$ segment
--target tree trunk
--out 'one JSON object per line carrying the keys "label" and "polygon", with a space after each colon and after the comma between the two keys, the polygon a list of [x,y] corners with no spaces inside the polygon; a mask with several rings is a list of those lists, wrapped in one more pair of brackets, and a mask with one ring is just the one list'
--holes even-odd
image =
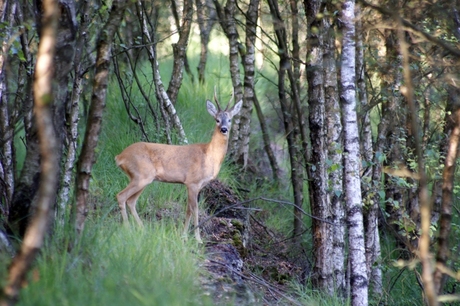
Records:
{"label": "tree trunk", "polygon": [[[403,100],[400,91],[402,81],[401,66],[402,59],[399,53],[399,43],[394,32],[390,30],[384,31],[386,54],[384,66],[381,72],[383,93],[386,98],[382,104],[382,115],[385,126],[385,145],[383,145],[386,151],[386,157],[384,166],[388,166],[392,167],[402,165],[403,158],[401,150],[401,141],[405,135],[401,132],[405,117],[405,109],[402,105]],[[388,224],[393,227],[396,231],[399,231],[399,225],[403,219],[404,201],[403,191],[389,175],[385,175],[385,210],[388,215]]]}
{"label": "tree trunk", "polygon": [[80,119],[79,114],[80,109],[79,104],[80,98],[83,91],[84,73],[86,69],[83,65],[82,60],[87,51],[88,39],[86,33],[90,22],[89,18],[93,7],[88,1],[83,1],[82,13],[80,19],[77,41],[75,45],[74,61],[74,74],[72,90],[70,98],[67,102],[67,108],[66,117],[67,123],[65,128],[66,132],[66,141],[65,146],[66,152],[64,162],[63,171],[61,177],[60,189],[58,195],[58,200],[56,214],[56,221],[63,226],[66,215],[66,210],[68,206],[70,193],[74,179],[74,169],[77,156],[78,136],[78,124]]}
{"label": "tree trunk", "polygon": [[[339,100],[339,92],[337,76],[337,63],[334,30],[326,17],[323,19],[324,29],[324,43],[323,54],[325,97],[325,110],[326,114],[325,121],[327,129],[327,138],[328,150],[327,154],[329,163],[327,164],[328,178],[329,182],[328,189],[333,226],[331,230],[332,236],[332,266],[334,278],[334,291],[341,297],[346,297],[345,240],[345,210],[343,192],[343,164],[342,166],[343,154],[342,119]],[[330,14],[334,8],[331,8],[329,4],[325,14]]]}
{"label": "tree trunk", "polygon": [[356,306],[368,305],[368,282],[366,264],[363,220],[361,191],[360,168],[361,164],[359,142],[359,134],[357,121],[356,88],[355,84],[356,78],[355,55],[356,49],[355,40],[354,9],[355,5],[354,0],[347,0],[343,3],[342,10],[342,20],[343,24],[342,35],[343,33],[341,68],[341,80],[342,88],[341,99],[343,115],[344,147],[344,183],[347,213],[347,218],[349,237],[350,284],[351,286],[351,305]]}
{"label": "tree trunk", "polygon": [[[448,109],[445,113],[452,114],[447,117],[446,126],[447,135],[450,135],[448,145],[443,172],[441,207],[441,213],[439,222],[438,247],[436,258],[437,265],[445,266],[449,257],[450,252],[449,245],[449,235],[451,230],[452,210],[454,177],[456,166],[456,161],[458,156],[460,137],[460,90],[454,86],[449,85],[448,91],[449,95]],[[437,294],[442,294],[445,277],[441,269],[437,266],[433,277]]]}
{"label": "tree trunk", "polygon": [[[21,172],[18,178],[15,179],[15,184],[13,197],[9,209],[7,228],[8,234],[23,238],[29,219],[30,209],[35,201],[35,196],[37,191],[40,172],[40,153],[38,144],[36,123],[33,117],[33,100],[31,91],[32,83],[32,72],[30,68],[33,64],[32,56],[28,51],[29,42],[26,31],[21,36],[22,51],[26,60],[24,69],[20,69],[19,73],[27,73],[27,80],[23,82],[23,78],[19,79],[18,83],[19,87],[17,92],[15,104],[21,105],[23,118],[26,144],[26,154]],[[19,5],[17,8],[19,22],[23,21],[22,11]],[[23,95],[21,95],[20,89],[24,90]]]}
{"label": "tree trunk", "polygon": [[211,31],[216,21],[216,11],[212,2],[212,0],[196,0],[197,16],[197,21],[199,26],[200,32],[200,43],[201,47],[200,56],[200,60],[197,68],[198,72],[198,78],[200,83],[203,84],[205,83],[205,71],[207,58],[208,44]]}
{"label": "tree trunk", "polygon": [[264,116],[259,102],[255,95],[254,104],[260,125],[261,129],[264,146],[264,149],[268,157],[272,172],[274,182],[278,181],[281,175],[281,171],[280,169],[274,153],[271,146],[271,142],[266,121]]}
{"label": "tree trunk", "polygon": [[[182,83],[183,75],[184,64],[186,63],[186,54],[192,21],[193,11],[193,0],[184,0],[182,19],[181,25],[178,27],[179,33],[179,39],[177,43],[172,45],[174,58],[173,64],[173,68],[167,92],[167,94],[172,104],[176,104],[177,97],[180,87]],[[172,0],[172,3],[175,3],[175,0]]]}
{"label": "tree trunk", "polygon": [[[165,130],[167,142],[168,144],[172,144],[170,123],[172,123],[178,134],[179,139],[179,143],[186,144],[188,141],[175,108],[168,95],[163,84],[159,70],[159,66],[156,54],[156,46],[150,32],[155,33],[155,29],[152,22],[147,22],[147,15],[141,2],[137,0],[136,5],[136,9],[140,25],[144,38],[147,42],[146,48],[153,75],[155,88],[155,93],[161,113],[165,122]],[[148,29],[148,24],[152,25],[153,29]]]}
{"label": "tree trunk", "polygon": [[124,14],[126,4],[126,0],[119,0],[113,2],[107,22],[101,31],[97,46],[97,55],[92,97],[84,140],[81,153],[79,157],[77,170],[76,191],[76,229],[78,233],[82,233],[88,211],[88,202],[89,186],[92,168],[96,159],[96,149],[101,128],[102,118],[105,105],[110,64],[111,54],[112,40]]}
{"label": "tree trunk", "polygon": [[[460,90],[453,86],[449,85],[448,93],[450,102],[447,113],[452,114],[447,117],[446,126],[447,135],[450,135],[448,145],[443,172],[441,207],[441,213],[439,221],[439,232],[437,240],[438,246],[436,257],[436,261],[437,265],[445,266],[449,257],[450,252],[449,245],[449,235],[451,230],[452,210],[454,177],[456,166],[456,161],[458,156],[460,137]],[[436,292],[441,295],[442,293],[445,280],[445,276],[438,266],[434,272],[434,281]]]}
{"label": "tree trunk", "polygon": [[0,23],[7,23],[9,26],[4,28],[4,36],[1,44],[0,61],[0,133],[1,137],[0,171],[1,186],[0,201],[0,207],[2,216],[8,218],[9,210],[14,192],[14,162],[15,158],[13,142],[14,138],[14,121],[11,121],[12,117],[8,95],[8,80],[6,75],[9,50],[9,42],[11,38],[11,29],[13,26],[13,20],[16,13],[16,8],[18,4],[15,1],[11,3],[0,1]]}
{"label": "tree trunk", "polygon": [[414,132],[420,130],[420,125],[418,121],[418,114],[413,90],[411,72],[409,60],[409,49],[408,44],[405,40],[405,32],[403,29],[401,21],[399,20],[398,34],[400,43],[400,48],[403,60],[404,89],[403,93],[407,101],[409,107],[410,119],[410,128],[414,133],[413,142],[415,149],[415,155],[417,162],[417,168],[419,179],[419,193],[418,197],[420,201],[420,205],[421,233],[418,244],[419,249],[418,255],[422,265],[422,277],[424,294],[426,295],[426,301],[428,305],[434,306],[439,304],[437,294],[434,283],[433,277],[432,256],[430,252],[430,238],[431,216],[431,199],[428,190],[428,182],[425,170],[424,156],[422,151],[420,134]]}
{"label": "tree trunk", "polygon": [[[324,13],[325,5],[320,1],[304,1],[307,18],[308,37],[307,56],[308,61],[306,70],[308,85],[308,94],[310,138],[312,153],[308,164],[310,176],[311,192],[312,192],[310,205],[312,214],[322,220],[332,220],[332,211],[330,205],[330,196],[327,191],[329,178],[327,173],[328,155],[326,113],[324,84],[325,71],[323,62],[325,25],[323,18],[316,18],[320,13]],[[313,244],[315,267],[314,265],[313,286],[332,295],[334,292],[332,245],[333,237],[331,224],[313,219],[312,224]]]}
{"label": "tree trunk", "polygon": [[[303,159],[300,153],[297,145],[299,138],[298,130],[294,126],[297,122],[295,119],[295,113],[293,105],[288,100],[285,82],[286,73],[289,69],[289,57],[287,45],[287,40],[285,26],[280,14],[277,1],[269,0],[268,2],[273,21],[275,25],[275,33],[277,38],[278,52],[280,59],[278,74],[278,92],[288,146],[291,170],[291,183],[293,187],[294,204],[294,212],[293,235],[294,240],[298,239],[303,231],[303,224],[301,211],[303,204],[303,168],[302,163]],[[295,88],[291,88],[292,92],[295,92]]]}
{"label": "tree trunk", "polygon": [[[74,0],[59,0],[58,4],[60,13],[58,26],[57,30],[55,60],[54,64],[56,84],[55,87],[55,102],[53,112],[54,124],[58,145],[58,156],[63,156],[66,137],[66,127],[73,125],[66,121],[66,107],[69,103],[69,84],[71,73],[74,67],[74,60],[76,36],[78,27],[76,19],[75,4]],[[66,186],[69,190],[72,176],[60,171],[61,167],[58,168],[61,176],[62,188],[65,188],[63,179],[67,176],[69,184]],[[68,202],[58,202],[55,208],[62,208]],[[59,196],[57,200],[62,200]],[[59,222],[64,221],[60,218]]]}
{"label": "tree trunk", "polygon": [[[236,16],[235,18],[236,5],[235,0],[227,0],[225,7],[223,9],[217,0],[213,0],[221,26],[229,42],[229,51],[230,71],[232,82],[235,101],[239,101],[243,99],[243,94],[240,76],[240,69],[239,54],[241,46],[238,33],[236,26]],[[239,114],[234,117],[233,120],[231,137],[229,140],[229,149],[228,154],[231,160],[236,161],[238,150],[239,152],[240,136],[240,119],[243,115],[248,116],[247,113],[250,109],[252,112],[252,105],[248,105],[248,102],[243,100],[243,107]]]}
{"label": "tree trunk", "polygon": [[242,52],[242,60],[244,71],[244,93],[243,106],[240,114],[239,131],[239,135],[237,147],[234,158],[243,168],[246,168],[249,154],[249,144],[251,129],[251,119],[254,101],[256,100],[255,83],[255,48],[256,34],[258,15],[259,0],[250,0],[250,1],[246,15],[246,48],[245,52]]}
{"label": "tree trunk", "polygon": [[55,197],[57,189],[59,164],[59,150],[53,124],[52,105],[52,82],[54,67],[53,59],[56,42],[56,31],[59,13],[57,2],[53,0],[46,0],[42,3],[43,15],[41,32],[34,78],[34,91],[35,101],[34,110],[40,144],[40,153],[42,158],[40,184],[38,195],[36,211],[24,237],[20,252],[14,258],[9,268],[8,281],[0,301],[1,305],[15,305],[19,296],[19,290],[29,268],[42,245],[47,228],[51,210],[55,202]]}
{"label": "tree trunk", "polygon": [[[53,122],[57,135],[57,142],[58,142],[56,155],[62,157],[64,136],[65,110],[66,101],[68,96],[69,73],[73,66],[73,57],[76,29],[75,10],[73,1],[65,1],[63,0],[58,2],[60,14],[60,22],[58,23],[57,34],[55,42],[55,60],[53,66],[56,81],[54,85],[55,89],[55,98],[52,102]],[[14,208],[9,217],[9,224],[11,233],[18,235],[22,237],[27,226],[28,222],[28,216],[31,212],[38,186],[38,179],[40,172],[40,159],[36,130],[34,123],[30,124],[25,122],[26,135],[27,139],[27,151],[23,169],[13,199],[13,204]],[[42,25],[38,20],[38,29]],[[24,120],[30,120],[27,114]],[[25,109],[28,109],[27,103]],[[37,5],[41,5],[38,1]]]}
{"label": "tree trunk", "polygon": [[[372,132],[371,128],[369,102],[368,103],[365,75],[366,71],[364,53],[364,46],[363,42],[364,36],[361,19],[361,8],[357,4],[356,9],[357,20],[356,25],[357,29],[356,66],[358,97],[360,113],[359,119],[360,135],[360,148],[364,166],[361,185],[363,201],[365,206],[364,215],[364,222],[366,237],[366,251],[367,273],[370,286],[376,297],[381,296],[383,291],[382,274],[380,266],[380,242],[378,216],[379,204],[380,200],[377,195],[379,191],[379,184],[381,176],[381,163],[378,161],[373,162],[374,153],[372,145]],[[380,168],[375,177],[373,177],[373,168]],[[364,108],[366,110],[363,114]]]}

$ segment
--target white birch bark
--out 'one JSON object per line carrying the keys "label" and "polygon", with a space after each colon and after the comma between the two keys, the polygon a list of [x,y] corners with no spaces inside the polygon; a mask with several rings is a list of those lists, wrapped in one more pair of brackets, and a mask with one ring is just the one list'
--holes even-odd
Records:
{"label": "white birch bark", "polygon": [[0,300],[0,305],[13,305],[18,298],[20,289],[28,271],[43,243],[45,234],[48,228],[50,211],[53,207],[57,189],[59,165],[57,141],[52,119],[51,103],[53,98],[52,87],[55,48],[56,42],[56,34],[59,12],[56,0],[45,0],[43,4],[42,23],[43,27],[41,32],[34,78],[34,112],[38,130],[38,135],[40,142],[41,165],[40,185],[36,209],[27,230],[19,252],[14,258],[9,268],[7,285],[3,289],[3,294]]}
{"label": "white birch bark", "polygon": [[343,33],[341,71],[341,76],[342,90],[341,97],[343,117],[344,141],[344,183],[345,192],[349,238],[350,283],[351,287],[351,305],[356,306],[368,305],[368,283],[365,252],[364,232],[362,208],[360,171],[360,156],[359,133],[357,121],[356,102],[356,69],[355,60],[356,48],[355,39],[354,10],[355,4],[354,0],[348,0],[343,3],[342,10]]}
{"label": "white birch bark", "polygon": [[[380,240],[378,226],[378,209],[379,199],[370,195],[373,194],[378,195],[377,185],[373,180],[379,181],[380,173],[377,177],[373,178],[373,172],[374,168],[381,168],[381,164],[377,162],[372,165],[373,158],[372,135],[370,117],[370,110],[368,109],[360,115],[360,141],[362,157],[366,164],[362,177],[370,178],[370,182],[362,182],[363,194],[367,201],[367,214],[365,214],[365,229],[366,237],[365,241],[366,245],[366,255],[368,279],[374,294],[379,297],[382,293],[382,273],[379,261],[381,253],[380,248]],[[361,19],[361,9],[358,4],[355,11],[356,15],[357,38],[356,59],[356,67],[357,83],[359,106],[361,112],[369,106],[365,77],[365,64],[364,60],[363,31]]]}
{"label": "white birch bark", "polygon": [[3,41],[1,42],[0,59],[0,136],[0,143],[2,143],[0,165],[0,178],[2,178],[4,185],[4,194],[0,196],[5,196],[6,207],[1,207],[3,213],[7,215],[9,210],[9,206],[13,198],[14,186],[14,152],[13,148],[14,128],[10,121],[11,116],[10,111],[8,108],[8,99],[7,94],[8,90],[7,86],[6,69],[7,58],[11,42],[11,34],[9,29],[11,29],[16,9],[17,2],[11,3],[10,11],[7,10],[7,2],[0,1],[0,22],[8,22],[9,26],[5,28],[5,35]]}
{"label": "white birch bark", "polygon": [[[236,26],[236,19],[235,15],[237,8],[235,0],[227,0],[224,8],[222,8],[218,1],[214,0],[214,2],[221,26],[227,36],[229,43],[229,58],[230,70],[235,102],[237,102],[243,99],[243,93],[240,75],[239,48],[243,46],[239,42],[239,35]],[[229,149],[228,156],[229,154],[234,161],[238,154],[241,135],[240,134],[240,127],[241,113],[233,118],[232,130],[230,139],[229,140]],[[249,106],[247,102],[243,100],[243,106],[242,113],[248,113],[248,108]]]}
{"label": "white birch bark", "polygon": [[251,0],[246,14],[246,52],[241,53],[244,71],[244,94],[243,107],[240,114],[239,138],[236,159],[245,169],[247,165],[249,153],[249,144],[251,129],[251,119],[253,107],[253,102],[256,98],[255,87],[255,46],[258,15],[259,0]]}
{"label": "white birch bark", "polygon": [[147,40],[148,44],[146,49],[148,53],[152,68],[154,77],[154,81],[156,96],[163,116],[165,121],[167,133],[168,143],[172,143],[169,133],[169,123],[171,121],[178,134],[180,143],[187,144],[188,142],[185,132],[183,129],[180,119],[177,114],[176,110],[167,93],[163,84],[159,70],[159,66],[156,55],[155,45],[150,33],[148,30],[148,26],[142,9],[142,5],[141,1],[137,1],[136,3],[143,34]]}
{"label": "white birch bark", "polygon": [[[328,153],[325,96],[325,68],[323,60],[324,54],[324,20],[316,17],[321,13],[321,1],[310,1],[305,3],[309,31],[307,53],[308,60],[306,69],[307,73],[310,137],[312,153],[308,164],[311,188],[310,203],[311,211],[314,216],[324,220],[333,220],[330,202],[327,167]],[[333,236],[331,224],[313,219],[312,224],[314,259],[315,263],[312,283],[316,288],[324,291],[331,295],[334,294],[333,264],[332,262]]]}
{"label": "white birch bark", "polygon": [[343,178],[342,157],[343,146],[341,114],[339,99],[339,92],[337,76],[335,37],[331,24],[325,18],[324,23],[325,38],[324,36],[324,54],[323,58],[325,70],[324,80],[325,92],[325,102],[327,135],[329,168],[329,185],[328,190],[332,215],[332,221],[334,225],[332,228],[332,261],[334,280],[334,286],[335,290],[339,296],[345,297],[346,293],[345,260],[345,209],[343,201]]}

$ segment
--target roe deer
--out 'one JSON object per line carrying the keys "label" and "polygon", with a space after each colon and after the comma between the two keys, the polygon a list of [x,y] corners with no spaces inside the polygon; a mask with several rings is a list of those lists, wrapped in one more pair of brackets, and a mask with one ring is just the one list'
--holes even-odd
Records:
{"label": "roe deer", "polygon": [[126,188],[116,195],[124,223],[128,222],[126,203],[138,224],[142,227],[142,223],[136,211],[136,203],[140,195],[146,186],[154,181],[183,184],[187,187],[188,197],[184,233],[186,235],[189,227],[191,215],[194,214],[195,237],[197,241],[201,243],[200,232],[198,226],[198,207],[197,200],[199,192],[206,184],[217,176],[227,151],[230,130],[232,117],[240,111],[242,106],[242,101],[237,102],[229,111],[228,108],[233,99],[233,94],[225,110],[221,110],[215,91],[214,98],[217,105],[217,109],[211,101],[206,100],[208,113],[216,119],[216,125],[210,143],[185,145],[181,146],[141,142],[132,144],[115,157],[116,163],[126,174],[130,181]]}

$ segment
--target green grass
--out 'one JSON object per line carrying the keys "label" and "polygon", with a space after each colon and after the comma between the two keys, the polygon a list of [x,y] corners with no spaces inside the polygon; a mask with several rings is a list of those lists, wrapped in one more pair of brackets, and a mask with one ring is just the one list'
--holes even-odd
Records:
{"label": "green grass", "polygon": [[37,263],[39,281],[30,280],[28,286],[21,292],[20,305],[198,305],[208,305],[206,298],[201,296],[198,279],[199,271],[198,259],[202,251],[192,239],[184,241],[176,227],[170,224],[152,223],[141,229],[136,226],[126,227],[116,222],[105,219],[88,221],[85,234],[79,245],[67,253],[65,245],[55,239],[46,245]]}
{"label": "green grass", "polygon": [[[129,227],[122,226],[121,217],[115,195],[127,186],[128,180],[122,171],[116,167],[114,157],[130,144],[144,140],[138,126],[128,118],[118,86],[113,78],[109,87],[107,102],[97,153],[97,161],[93,169],[91,184],[90,211],[83,236],[76,246],[67,248],[73,236],[62,228],[57,228],[43,249],[31,274],[28,286],[22,290],[19,305],[212,305],[211,301],[203,297],[197,277],[201,270],[200,262],[203,258],[203,249],[196,244],[191,234],[186,242],[181,238],[185,213],[186,191],[184,186],[155,182],[147,187],[138,201],[137,209],[146,228],[140,229],[132,221]],[[206,110],[206,99],[213,100],[214,89],[216,85],[221,104],[226,105],[231,95],[231,82],[228,71],[228,58],[217,52],[210,53],[207,68],[207,82],[203,85],[193,83],[185,73],[176,108],[190,143],[210,141],[215,122]],[[386,289],[394,283],[392,290],[385,297],[385,301],[392,305],[411,305],[410,301],[420,301],[420,291],[416,284],[414,271],[408,270],[400,274],[399,268],[392,266],[394,244],[382,239],[382,251],[384,258],[384,285]],[[288,169],[282,185],[275,185],[268,176],[265,180],[242,181],[237,170],[226,161],[223,165],[218,178],[240,192],[242,199],[262,197],[293,202]],[[257,75],[257,93],[271,130],[272,140],[283,147],[284,139],[273,103],[277,94],[269,78],[274,79],[274,70],[266,66],[265,77]],[[270,228],[289,237],[292,230],[293,206],[258,200],[248,203],[250,207],[262,209],[261,213],[254,213]],[[292,288],[303,305],[342,305],[342,301],[334,297],[328,297],[306,287],[294,284]],[[155,129],[156,124],[138,90],[134,86],[132,98],[144,122],[150,141],[162,141],[163,134]],[[254,113],[251,148],[261,148],[259,124]],[[152,89],[147,62],[138,68],[145,89]],[[161,63],[163,82],[169,82],[171,58],[167,58]],[[302,242],[305,251],[309,253],[312,246],[310,231],[307,231]],[[156,213],[164,209],[172,210],[177,214],[157,220]],[[197,64],[197,57],[189,56],[190,66],[195,73]],[[311,228],[311,219],[305,215],[305,229]],[[154,93],[150,91],[151,103],[156,107]],[[308,199],[308,187],[304,186],[305,204]],[[308,204],[303,208],[308,212]],[[286,160],[282,167],[287,168]],[[38,281],[33,278],[38,275]]]}

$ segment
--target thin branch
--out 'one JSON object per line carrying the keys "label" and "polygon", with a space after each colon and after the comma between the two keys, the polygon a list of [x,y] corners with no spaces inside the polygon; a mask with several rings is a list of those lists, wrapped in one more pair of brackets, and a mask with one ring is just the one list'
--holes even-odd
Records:
{"label": "thin branch", "polygon": [[311,218],[334,226],[335,225],[334,223],[329,221],[312,215],[306,212],[300,207],[294,203],[282,200],[279,200],[262,197],[258,197],[251,199],[235,203],[235,204],[225,207],[219,210],[198,224],[198,227],[201,227],[210,220],[219,214],[230,209],[236,208],[240,209],[244,209],[246,208],[237,207],[243,204],[249,203],[254,201],[261,200],[280,204],[284,204],[296,207],[301,213]]}
{"label": "thin branch", "polygon": [[394,9],[389,9],[369,3],[364,0],[357,0],[365,6],[376,10],[382,14],[391,17],[396,21],[400,22],[404,26],[412,30],[417,33],[422,37],[431,42],[442,47],[450,54],[460,59],[460,50],[456,48],[452,45],[443,40],[439,39],[431,34],[427,33],[420,29],[415,25],[403,18],[396,14],[395,15]]}

